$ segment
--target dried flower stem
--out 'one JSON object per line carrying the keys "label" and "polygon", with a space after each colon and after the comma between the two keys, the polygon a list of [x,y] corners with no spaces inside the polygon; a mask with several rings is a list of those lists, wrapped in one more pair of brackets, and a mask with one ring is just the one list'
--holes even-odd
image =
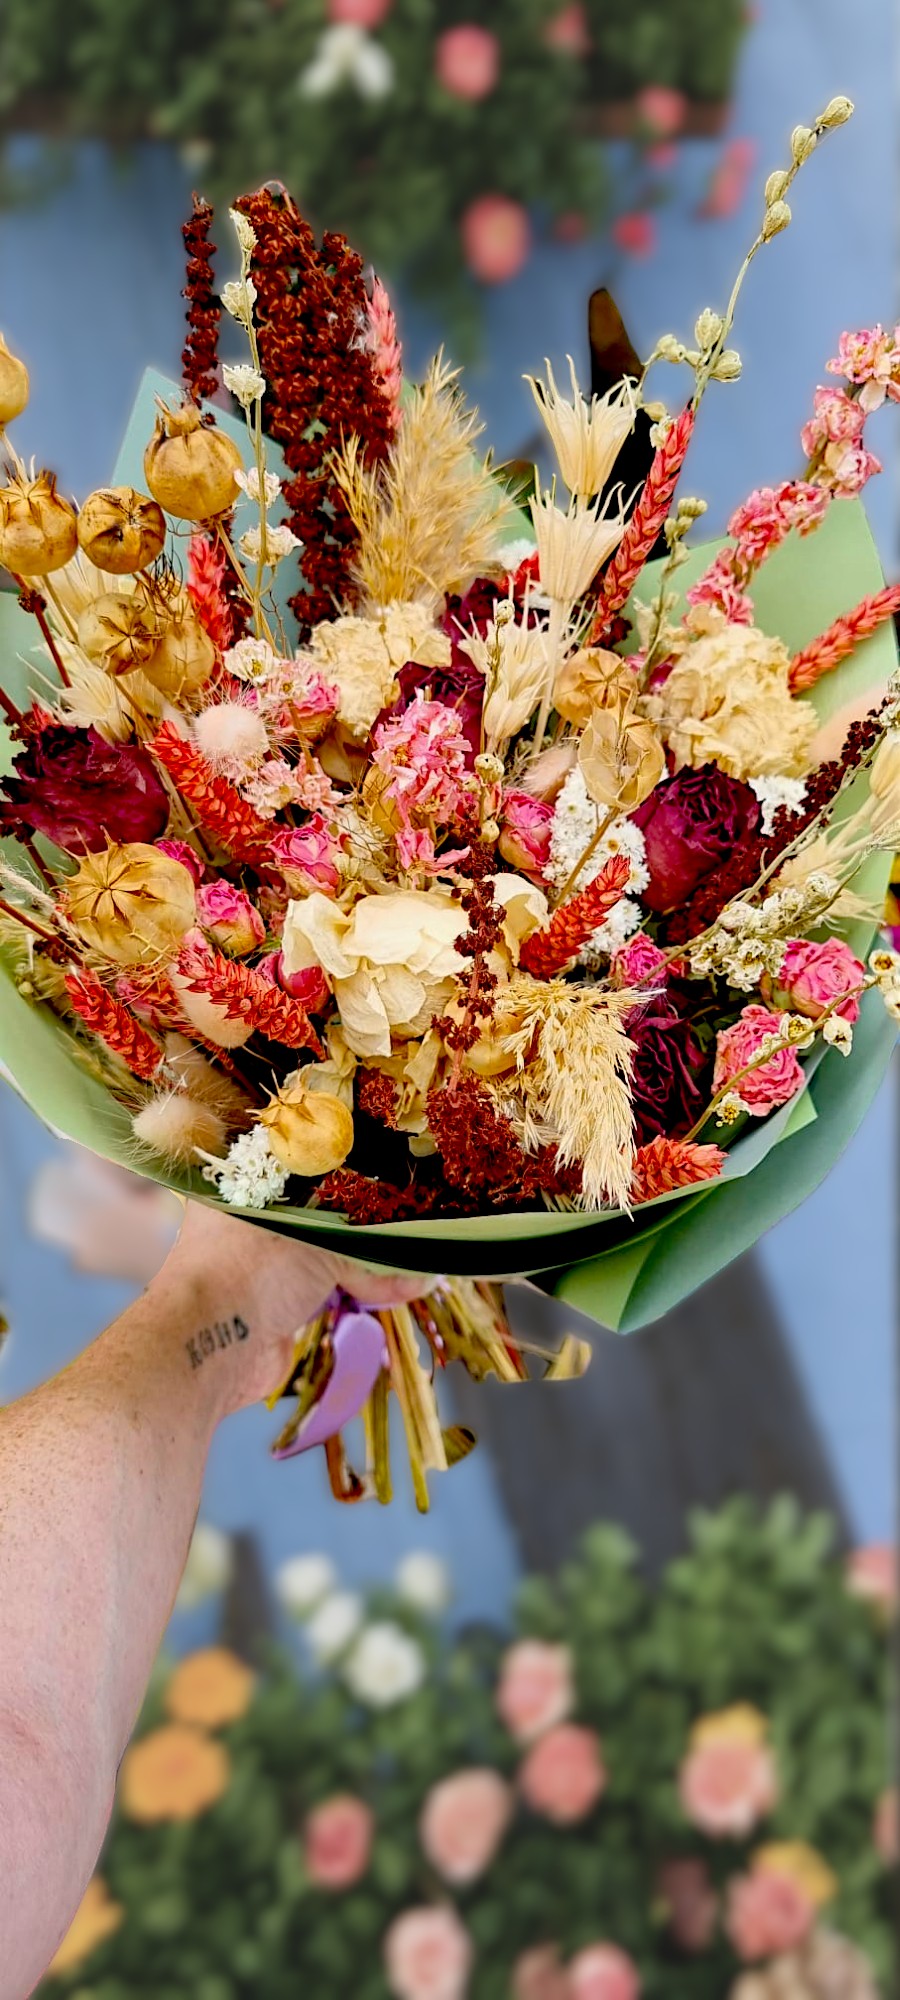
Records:
{"label": "dried flower stem", "polygon": [[655,454],[644,486],[619,544],[604,573],[594,619],[587,642],[592,646],[601,643],[612,618],[625,602],[651,553],[668,515],[671,501],[693,433],[695,414],[694,405],[689,405],[676,418]]}
{"label": "dried flower stem", "polygon": [[22,609],[35,617],[46,645],[57,671],[61,684],[66,688],[71,688],[71,680],[61,657],[45,613],[45,602],[39,591],[22,578],[14,576],[19,592],[19,602]]}
{"label": "dried flower stem", "polygon": [[850,653],[883,623],[900,610],[900,585],[893,585],[865,598],[851,611],[835,620],[827,630],[793,657],[789,671],[790,692],[795,695],[807,692],[826,674],[835,670]]}
{"label": "dried flower stem", "polygon": [[228,562],[238,581],[241,593],[252,610],[257,628],[257,637],[265,638],[277,654],[278,649],[269,624],[253,590],[248,581],[240,561],[220,517],[215,524],[216,535],[227,557]]}
{"label": "dried flower stem", "polygon": [[56,934],[42,925],[30,914],[26,915],[21,908],[11,904],[0,896],[0,911],[17,923],[28,929],[41,939],[55,945],[57,941]]}

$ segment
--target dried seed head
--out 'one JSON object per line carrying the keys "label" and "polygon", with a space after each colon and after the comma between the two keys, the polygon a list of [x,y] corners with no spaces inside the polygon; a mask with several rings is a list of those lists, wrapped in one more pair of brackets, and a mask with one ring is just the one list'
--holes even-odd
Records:
{"label": "dried seed head", "polygon": [[780,199],[771,203],[766,211],[761,232],[764,240],[768,241],[781,232],[790,224],[792,217],[791,209],[786,201]]}
{"label": "dried seed head", "polygon": [[791,150],[792,158],[796,166],[804,164],[818,144],[818,136],[816,131],[804,125],[800,124],[793,129],[791,136]]}
{"label": "dried seed head", "polygon": [[855,109],[854,103],[848,97],[839,95],[832,98],[816,121],[818,126],[823,129],[831,129],[842,125],[848,121],[853,114]]}

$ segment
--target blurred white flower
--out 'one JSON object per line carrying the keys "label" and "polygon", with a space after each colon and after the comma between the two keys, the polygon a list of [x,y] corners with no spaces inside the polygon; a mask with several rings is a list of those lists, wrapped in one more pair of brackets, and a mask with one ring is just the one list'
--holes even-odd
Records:
{"label": "blurred white flower", "polygon": [[278,1596],[286,1611],[293,1617],[301,1620],[306,1618],[322,1600],[334,1594],[338,1579],[334,1565],[326,1555],[315,1553],[291,1557],[281,1565],[276,1573],[275,1584]]}
{"label": "blurred white flower", "polygon": [[224,385],[237,399],[246,412],[265,394],[266,383],[262,374],[248,363],[241,363],[236,365],[224,364],[222,371]]}
{"label": "blurred white flower", "polygon": [[301,95],[311,99],[327,98],[345,85],[350,85],[361,97],[375,102],[390,93],[394,80],[394,63],[390,53],[355,23],[340,23],[324,28],[312,60],[298,77],[298,89]]}
{"label": "blurred white flower", "polygon": [[425,1676],[425,1658],[421,1648],[400,1626],[390,1621],[380,1621],[369,1625],[359,1638],[344,1665],[344,1677],[351,1694],[372,1709],[385,1709],[410,1696],[421,1686]]}
{"label": "blurred white flower", "polygon": [[146,1283],[157,1273],[177,1233],[183,1211],[177,1196],[72,1144],[49,1159],[36,1175],[28,1194],[27,1221],[33,1235],[68,1252],[77,1270]]}
{"label": "blurred white flower", "polygon": [[395,1585],[400,1596],[408,1603],[425,1614],[437,1616],[445,1610],[450,1601],[452,1590],[450,1575],[447,1567],[439,1557],[423,1550],[411,1552],[400,1561],[395,1574]]}
{"label": "blurred white flower", "polygon": [[174,1607],[177,1612],[191,1610],[226,1588],[231,1578],[233,1563],[230,1537],[210,1524],[200,1522],[195,1528]]}
{"label": "blurred white flower", "polygon": [[347,1591],[337,1591],[321,1601],[310,1619],[305,1633],[313,1656],[319,1665],[331,1664],[347,1647],[361,1625],[363,1608],[359,1596]]}

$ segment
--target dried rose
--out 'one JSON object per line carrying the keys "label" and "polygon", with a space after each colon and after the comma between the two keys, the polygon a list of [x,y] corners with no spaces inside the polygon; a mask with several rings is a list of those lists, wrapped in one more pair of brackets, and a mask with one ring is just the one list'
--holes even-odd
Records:
{"label": "dried rose", "polygon": [[654,999],[628,1017],[628,1034],[634,1049],[631,1086],[635,1115],[635,1133],[638,1146],[661,1134],[681,1137],[693,1126],[703,1107],[705,1092],[702,1084],[708,1064],[689,1024],[668,999]]}
{"label": "dried rose", "polygon": [[128,574],[142,570],[155,560],[164,547],[166,534],[165,518],[157,502],[129,486],[115,486],[96,490],[83,503],[78,517],[77,530],[79,545],[96,568],[111,574]]}
{"label": "dried rose", "polygon": [[549,856],[553,811],[550,805],[521,791],[509,790],[503,796],[498,849],[504,860],[539,884],[543,885],[543,871]]}
{"label": "dried rose", "polygon": [[191,403],[175,411],[162,408],[144,458],[144,473],[152,495],[168,514],[195,521],[206,521],[229,511],[240,495],[234,474],[243,468],[239,447],[222,431],[203,424],[199,410]]}
{"label": "dried rose", "polygon": [[173,956],[195,919],[195,886],[189,871],[155,846],[136,842],[110,845],[99,852],[88,854],[65,883],[62,902],[63,911],[84,945],[112,961],[125,966]]}
{"label": "dried rose", "polygon": [[304,827],[283,829],[272,838],[272,860],[283,874],[290,887],[300,892],[311,887],[335,891],[340,885],[339,844],[328,829],[322,815],[314,813]]}
{"label": "dried rose", "polygon": [[660,784],[632,816],[644,834],[650,883],[641,896],[646,907],[655,912],[666,912],[683,906],[707,877],[721,868],[759,827],[760,804],[751,788],[709,764],[698,770],[685,769]]}
{"label": "dried rose", "polygon": [[245,892],[223,878],[201,884],[196,897],[197,922],[221,950],[239,957],[245,956],[259,947],[265,937],[265,924]]}
{"label": "dried rose", "polygon": [[14,475],[0,491],[0,563],[16,575],[34,577],[45,575],[65,565],[78,549],[75,509],[56,492],[56,475],[42,471],[31,479],[23,473]]}
{"label": "dried rose", "polygon": [[260,1113],[260,1121],[267,1129],[271,1150],[289,1171],[304,1178],[316,1177],[334,1170],[343,1164],[352,1148],[354,1132],[352,1113],[340,1099],[322,1091],[311,1091],[301,1075],[283,1085],[269,1106]]}
{"label": "dried rose", "polygon": [[169,799],[150,755],[138,746],[107,743],[95,728],[80,729],[51,724],[30,738],[27,748],[14,759],[13,774],[2,782],[5,803],[0,808],[0,826],[13,833],[22,825],[53,840],[57,846],[72,852],[100,850],[110,842],[153,841],[164,832],[169,816]]}

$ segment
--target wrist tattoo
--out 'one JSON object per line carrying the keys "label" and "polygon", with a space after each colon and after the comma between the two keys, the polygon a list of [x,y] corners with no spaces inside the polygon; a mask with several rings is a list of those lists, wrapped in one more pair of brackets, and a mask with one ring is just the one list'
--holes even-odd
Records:
{"label": "wrist tattoo", "polygon": [[186,1341],[185,1345],[192,1371],[201,1368],[204,1362],[218,1353],[248,1339],[250,1330],[245,1320],[237,1314],[227,1320],[216,1322],[199,1330],[196,1335]]}

